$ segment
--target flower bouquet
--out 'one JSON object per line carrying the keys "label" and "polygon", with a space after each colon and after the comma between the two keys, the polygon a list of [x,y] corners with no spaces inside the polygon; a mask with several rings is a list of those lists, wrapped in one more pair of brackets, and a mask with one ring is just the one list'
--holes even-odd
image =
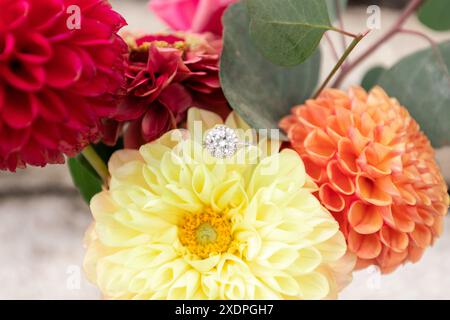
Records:
{"label": "flower bouquet", "polygon": [[[84,267],[87,278],[100,289],[106,299],[334,299],[351,280],[353,271],[375,266],[383,274],[394,272],[403,264],[417,262],[442,233],[449,202],[446,182],[435,159],[435,149],[450,144],[450,42],[436,43],[425,34],[404,28],[405,21],[413,14],[433,30],[450,30],[448,20],[435,20],[437,12],[450,9],[448,0],[410,0],[395,25],[358,57],[358,46],[379,23],[376,5],[360,33],[345,31],[342,15],[347,1],[319,0],[151,0],[148,7],[171,29],[158,33],[120,31],[126,20],[104,0],[0,0],[0,169],[7,170],[67,162],[74,182],[92,211],[93,223],[86,233]],[[406,57],[390,68],[377,67],[369,71],[361,83],[339,90],[349,74],[385,42],[400,33],[425,39],[430,47]],[[321,79],[321,51],[328,49],[336,59],[335,66]],[[332,33],[342,37],[342,48],[337,48]]]}

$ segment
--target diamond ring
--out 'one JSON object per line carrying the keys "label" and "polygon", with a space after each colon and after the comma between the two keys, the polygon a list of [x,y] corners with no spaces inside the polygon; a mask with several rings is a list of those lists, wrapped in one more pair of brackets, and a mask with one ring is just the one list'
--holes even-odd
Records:
{"label": "diamond ring", "polygon": [[204,141],[204,146],[209,152],[213,157],[221,159],[229,158],[236,154],[237,151],[240,147],[252,145],[249,143],[241,142],[235,130],[232,129],[224,125],[219,125],[212,129],[208,132]]}

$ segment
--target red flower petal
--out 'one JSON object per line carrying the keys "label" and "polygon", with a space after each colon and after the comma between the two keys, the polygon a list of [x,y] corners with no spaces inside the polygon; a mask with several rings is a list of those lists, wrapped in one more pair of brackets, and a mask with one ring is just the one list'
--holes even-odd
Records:
{"label": "red flower petal", "polygon": [[25,63],[32,63],[36,64],[43,63],[49,60],[52,56],[52,49],[47,39],[38,33],[31,33],[26,36],[22,37],[17,41],[15,50],[16,50],[16,58]]}
{"label": "red flower petal", "polygon": [[31,125],[37,114],[38,110],[37,111],[36,99],[30,94],[24,94],[14,89],[10,89],[10,91],[6,93],[6,104],[3,109],[2,116],[3,119],[8,126],[15,129],[22,129],[27,127]]}
{"label": "red flower petal", "polygon": [[76,82],[81,76],[83,67],[81,59],[77,53],[70,49],[66,47],[62,46],[55,46],[53,49],[54,53],[52,58],[46,66],[47,78],[47,84],[52,87],[57,88],[64,88],[69,86]]}

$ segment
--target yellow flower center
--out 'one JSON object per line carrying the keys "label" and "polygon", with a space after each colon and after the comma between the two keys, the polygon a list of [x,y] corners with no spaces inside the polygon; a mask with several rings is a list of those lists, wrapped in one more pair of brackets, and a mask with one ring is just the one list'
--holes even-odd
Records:
{"label": "yellow flower center", "polygon": [[179,227],[179,238],[182,244],[189,249],[191,253],[196,255],[203,259],[207,258],[212,254],[222,253],[228,250],[232,239],[231,230],[231,223],[224,215],[207,210],[206,212],[185,215]]}

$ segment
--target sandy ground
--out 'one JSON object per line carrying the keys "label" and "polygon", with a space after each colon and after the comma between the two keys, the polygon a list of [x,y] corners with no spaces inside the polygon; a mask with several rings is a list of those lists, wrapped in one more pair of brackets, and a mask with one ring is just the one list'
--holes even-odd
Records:
{"label": "sandy ground", "polygon": [[[82,239],[85,230],[91,221],[89,210],[73,188],[65,166],[53,166],[42,169],[31,168],[16,174],[0,172],[0,299],[98,299],[100,295],[96,288],[87,282],[81,269],[81,265],[83,254]],[[450,232],[446,232],[433,248],[428,251],[419,263],[403,267],[391,275],[380,277],[376,271],[372,269],[356,273],[354,282],[340,295],[344,299],[450,299]],[[421,41],[402,36],[396,38],[377,53],[371,61],[363,65],[349,79],[348,83],[359,82],[363,71],[372,65],[380,63],[389,66],[396,59],[426,45]],[[114,7],[126,17],[130,24],[129,29],[136,30],[159,31],[163,26],[147,12],[143,1],[117,1],[113,1]],[[354,8],[346,14],[347,26],[349,30],[359,31],[365,28],[365,8]],[[439,151],[440,162],[446,175],[450,177],[450,151]],[[386,10],[382,10],[382,30],[387,29],[396,13]],[[330,55],[325,55],[324,74],[333,64]],[[438,40],[450,38],[450,34],[428,33]],[[417,29],[424,29],[413,18],[407,27]],[[381,34],[378,30],[369,37],[374,39]],[[362,43],[361,48],[368,44]],[[366,43],[373,41],[368,39]]]}

